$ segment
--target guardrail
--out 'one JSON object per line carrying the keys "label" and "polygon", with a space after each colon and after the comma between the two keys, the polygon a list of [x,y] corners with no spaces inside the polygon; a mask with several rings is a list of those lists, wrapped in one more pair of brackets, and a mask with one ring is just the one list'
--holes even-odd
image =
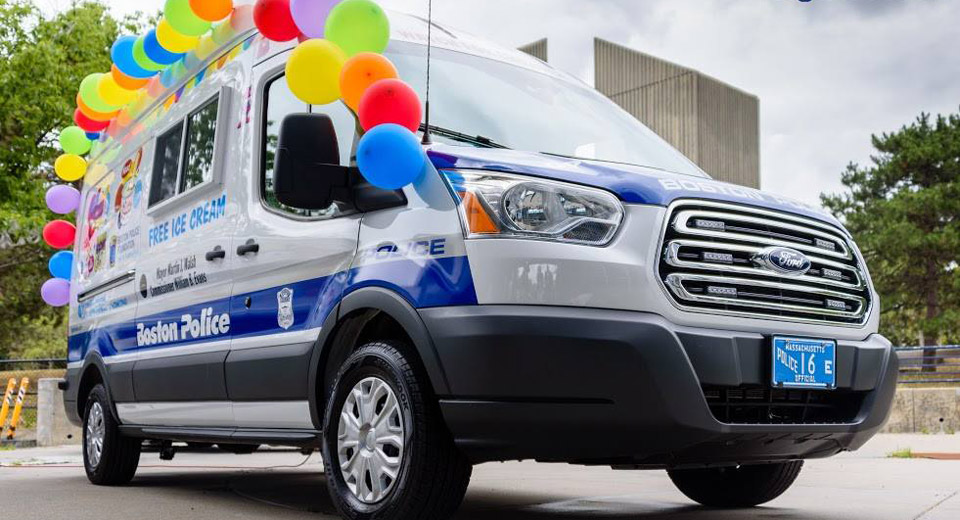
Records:
{"label": "guardrail", "polygon": [[899,384],[960,384],[960,345],[946,345],[933,347],[921,346],[904,346],[895,348],[900,361]]}

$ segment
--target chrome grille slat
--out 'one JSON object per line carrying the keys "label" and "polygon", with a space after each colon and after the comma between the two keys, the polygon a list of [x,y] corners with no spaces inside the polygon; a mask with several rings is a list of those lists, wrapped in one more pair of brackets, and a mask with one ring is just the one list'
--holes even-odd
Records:
{"label": "chrome grille slat", "polygon": [[[742,205],[696,200],[683,200],[672,204],[661,241],[661,256],[657,272],[669,297],[683,310],[727,315],[859,327],[866,321],[872,304],[868,278],[853,244],[842,229],[814,219]],[[810,270],[804,274],[778,272],[758,257],[766,250],[778,247],[787,248],[804,253],[809,260]]]}

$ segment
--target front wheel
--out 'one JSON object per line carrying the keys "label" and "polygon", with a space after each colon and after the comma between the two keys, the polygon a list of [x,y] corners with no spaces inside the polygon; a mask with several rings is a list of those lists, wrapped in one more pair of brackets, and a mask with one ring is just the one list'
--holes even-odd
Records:
{"label": "front wheel", "polygon": [[669,476],[680,491],[689,498],[705,506],[723,508],[740,508],[753,507],[770,501],[780,496],[793,484],[802,469],[803,461],[791,461],[780,463],[717,468],[673,470],[668,471]]}
{"label": "front wheel", "polygon": [[114,486],[126,484],[133,478],[138,467],[141,451],[142,440],[123,436],[120,432],[118,420],[114,417],[107,392],[103,385],[96,385],[91,391],[86,402],[82,434],[83,438],[83,454],[85,471],[90,482],[97,485]]}
{"label": "front wheel", "polygon": [[324,423],[324,458],[331,496],[342,516],[351,520],[391,520],[396,519],[441,520],[450,518],[463,499],[472,471],[471,464],[455,445],[441,418],[439,408],[425,378],[419,375],[404,353],[410,351],[403,343],[377,342],[363,346],[343,363],[329,397]]}

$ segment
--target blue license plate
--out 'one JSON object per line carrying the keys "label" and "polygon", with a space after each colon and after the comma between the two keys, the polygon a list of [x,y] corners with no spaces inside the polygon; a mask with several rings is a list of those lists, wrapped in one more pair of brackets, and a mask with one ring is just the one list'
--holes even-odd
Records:
{"label": "blue license plate", "polygon": [[836,341],[820,340],[785,337],[773,337],[773,354],[772,383],[774,387],[785,388],[809,388],[832,389],[836,388]]}

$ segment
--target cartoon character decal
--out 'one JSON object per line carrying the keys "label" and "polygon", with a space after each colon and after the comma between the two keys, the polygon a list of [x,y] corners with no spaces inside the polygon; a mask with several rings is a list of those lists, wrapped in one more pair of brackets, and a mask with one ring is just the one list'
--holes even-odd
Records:
{"label": "cartoon character decal", "polygon": [[143,196],[143,188],[142,181],[139,177],[139,170],[143,155],[143,151],[141,148],[134,156],[125,163],[121,173],[120,181],[116,191],[114,202],[114,210],[117,215],[117,230],[121,230],[137,213]]}

